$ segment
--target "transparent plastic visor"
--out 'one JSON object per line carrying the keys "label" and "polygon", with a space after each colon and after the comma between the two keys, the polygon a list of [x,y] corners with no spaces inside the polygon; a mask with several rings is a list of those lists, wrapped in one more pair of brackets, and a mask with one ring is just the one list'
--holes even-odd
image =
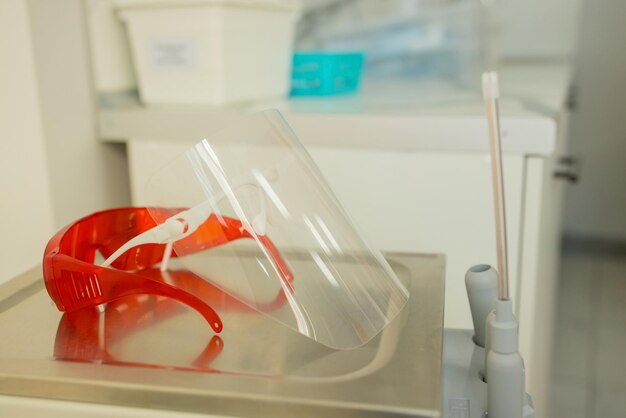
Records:
{"label": "transparent plastic visor", "polygon": [[[408,300],[409,294],[380,253],[369,248],[361,238],[307,153],[278,112],[267,111],[243,118],[238,125],[203,140],[157,172],[150,180],[147,188],[151,215],[157,224],[150,239],[158,239],[167,244],[177,262],[203,279],[253,308],[255,312],[266,315],[302,334],[332,348],[345,349],[358,347],[377,335],[400,311]],[[161,268],[169,267],[166,256]]]}

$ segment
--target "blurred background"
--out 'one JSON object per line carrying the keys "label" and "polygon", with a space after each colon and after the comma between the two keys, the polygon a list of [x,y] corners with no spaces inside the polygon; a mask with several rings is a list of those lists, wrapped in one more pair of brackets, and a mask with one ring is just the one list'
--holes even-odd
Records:
{"label": "blurred background", "polygon": [[481,262],[495,263],[486,132],[480,90],[480,73],[492,68],[500,72],[511,265],[523,350],[539,410],[553,417],[626,417],[626,371],[620,349],[626,345],[623,322],[626,307],[626,97],[625,2],[621,0],[304,0],[223,1],[109,0],[1,0],[0,13],[0,228],[5,238],[0,244],[0,283],[40,263],[46,241],[65,224],[102,208],[146,203],[142,190],[149,175],[172,156],[246,112],[278,107],[308,149],[332,187],[371,243],[382,250],[443,253],[448,256],[446,326],[469,327],[471,323],[461,278],[467,266]]}

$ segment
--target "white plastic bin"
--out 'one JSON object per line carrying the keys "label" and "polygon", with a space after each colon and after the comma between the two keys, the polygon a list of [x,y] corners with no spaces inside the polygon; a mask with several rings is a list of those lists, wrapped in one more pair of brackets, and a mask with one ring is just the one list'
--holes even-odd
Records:
{"label": "white plastic bin", "polygon": [[146,104],[206,104],[215,105],[283,96],[289,92],[291,63],[294,35],[298,12],[296,0],[117,0],[115,4],[121,19],[126,23],[142,101]]}

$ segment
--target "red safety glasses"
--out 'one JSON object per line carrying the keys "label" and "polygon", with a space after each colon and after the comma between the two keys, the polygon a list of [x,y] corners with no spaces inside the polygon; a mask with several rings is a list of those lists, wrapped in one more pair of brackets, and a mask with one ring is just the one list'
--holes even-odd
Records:
{"label": "red safety glasses", "polygon": [[[94,213],[62,229],[49,242],[46,248],[43,262],[44,278],[48,293],[60,311],[72,312],[87,307],[103,304],[134,294],[150,294],[163,296],[174,299],[194,309],[202,315],[216,333],[224,328],[219,316],[206,300],[193,292],[193,287],[169,284],[150,272],[155,265],[163,261],[164,254],[169,257],[166,247],[172,240],[167,243],[145,243],[134,246],[118,256],[111,257],[116,251],[141,234],[159,227],[154,219],[173,219],[178,213],[185,213],[185,209],[147,208],[121,208]],[[254,238],[268,253],[277,272],[285,285],[276,300],[277,305],[284,299],[284,289],[292,291],[293,275],[278,250],[267,236],[252,233],[237,219],[211,214],[192,231],[183,230],[184,235],[175,243],[185,249],[185,255],[225,244],[241,238]],[[115,258],[108,267],[93,264],[98,251],[105,258]],[[171,257],[178,257],[174,251]]]}

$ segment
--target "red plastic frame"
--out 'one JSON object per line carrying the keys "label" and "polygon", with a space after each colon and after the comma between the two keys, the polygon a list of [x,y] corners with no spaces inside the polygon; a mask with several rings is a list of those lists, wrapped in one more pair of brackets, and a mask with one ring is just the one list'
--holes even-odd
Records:
{"label": "red plastic frame", "polygon": [[[43,274],[48,293],[60,311],[72,312],[86,307],[99,305],[133,294],[152,294],[172,298],[198,311],[218,334],[222,330],[223,324],[218,314],[200,298],[191,293],[157,279],[153,274],[143,274],[143,270],[149,269],[161,261],[166,244],[146,244],[135,247],[127,251],[108,267],[102,267],[93,264],[97,250],[106,258],[135,236],[157,226],[151,214],[165,219],[185,209],[147,208],[146,207],[112,209],[94,213],[66,227],[53,236],[46,247],[43,263]],[[183,246],[187,254],[224,244],[242,238],[256,238],[270,254],[282,280],[287,284],[287,288],[292,291],[293,275],[279,252],[269,238],[258,235],[252,236],[239,220],[212,214],[194,233],[176,243]],[[285,298],[281,291],[277,300]]]}

